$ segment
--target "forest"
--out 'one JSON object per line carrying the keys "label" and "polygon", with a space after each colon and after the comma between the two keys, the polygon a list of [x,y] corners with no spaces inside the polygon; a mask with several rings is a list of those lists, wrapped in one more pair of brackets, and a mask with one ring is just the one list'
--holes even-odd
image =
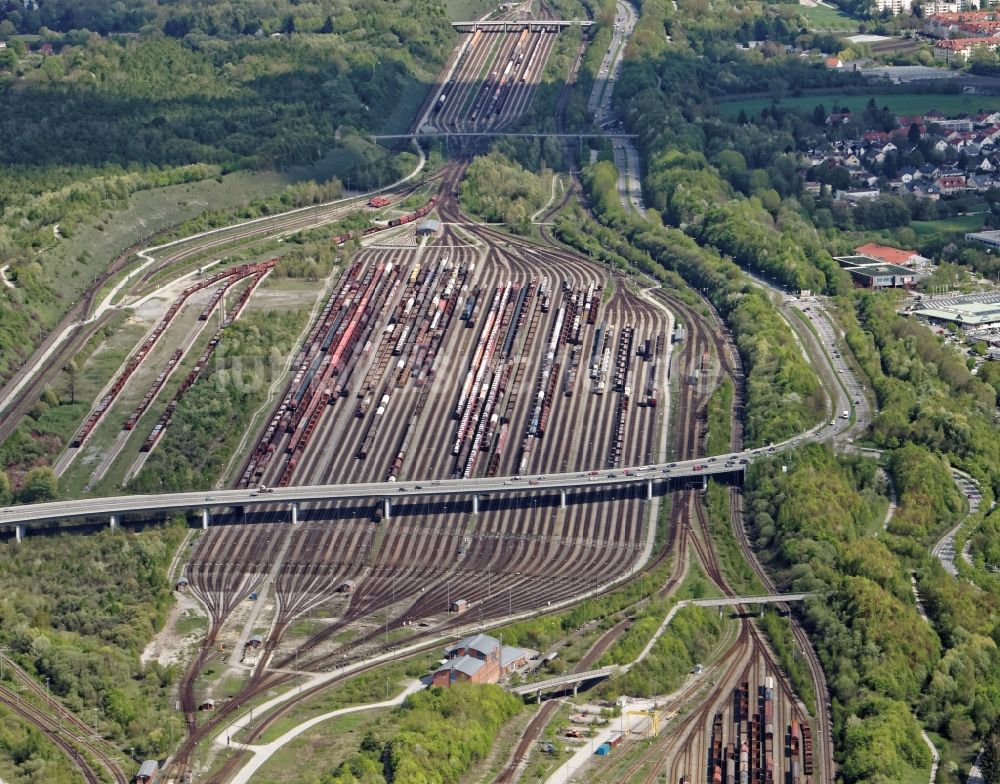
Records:
{"label": "forest", "polygon": [[[107,530],[90,535],[34,536],[15,547],[0,547],[0,644],[10,657],[40,682],[48,680],[52,694],[89,723],[95,715],[99,732],[115,744],[133,745],[142,756],[163,756],[171,746],[169,717],[175,716],[168,693],[177,673],[156,663],[142,664],[139,657],[147,641],[162,627],[172,601],[167,569],[186,532],[183,525],[169,525],[138,534]],[[51,746],[31,733],[0,723],[0,745],[14,757],[18,782],[40,782],[57,773],[58,761],[51,756]],[[65,557],[68,548],[74,555],[70,560]]]}
{"label": "forest", "polygon": [[490,222],[502,222],[511,230],[520,234],[527,234],[531,227],[531,216],[547,201],[547,194],[543,192],[542,182],[551,181],[551,172],[547,177],[544,171],[538,174],[530,172],[517,163],[511,161],[500,152],[494,151],[487,155],[477,157],[468,167],[460,191],[460,201],[463,209]]}

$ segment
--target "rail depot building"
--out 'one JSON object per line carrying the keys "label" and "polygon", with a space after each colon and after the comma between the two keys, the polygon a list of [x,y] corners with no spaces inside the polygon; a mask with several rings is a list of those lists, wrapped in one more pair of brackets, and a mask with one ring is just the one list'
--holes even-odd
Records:
{"label": "rail depot building", "polygon": [[504,646],[493,636],[482,634],[477,634],[465,638],[445,649],[446,659],[432,676],[432,685],[437,686],[448,686],[455,682],[494,683],[525,665],[534,652],[512,646]]}

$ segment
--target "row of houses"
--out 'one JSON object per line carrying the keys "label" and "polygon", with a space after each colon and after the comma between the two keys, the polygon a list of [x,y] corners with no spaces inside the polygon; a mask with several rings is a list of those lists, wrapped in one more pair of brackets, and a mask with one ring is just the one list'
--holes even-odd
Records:
{"label": "row of houses", "polygon": [[945,9],[935,8],[935,12],[928,12],[925,3],[925,15],[922,32],[931,37],[941,39],[948,39],[992,36],[1000,33],[1000,15],[994,10],[979,10]]}
{"label": "row of houses", "polygon": [[[810,167],[841,167],[852,177],[850,187],[840,189],[835,197],[849,203],[878,198],[884,191],[934,200],[968,191],[981,192],[1000,186],[1000,112],[982,112],[977,115],[946,118],[936,110],[923,115],[898,117],[899,127],[891,131],[866,131],[853,138],[832,140],[827,148],[809,150],[803,162]],[[922,136],[930,130],[938,136],[930,147],[934,152],[954,162],[949,164],[926,163],[920,166],[894,167],[887,181],[883,165],[892,154],[908,155],[917,152],[917,146],[911,143],[909,133],[914,125]],[[832,129],[852,123],[854,117],[847,111],[828,115],[826,123]],[[819,183],[806,180],[805,190],[816,193],[822,188]]]}
{"label": "row of houses", "polygon": [[[979,11],[980,8],[988,8],[993,4],[993,0],[923,0],[920,4],[924,17],[959,15],[983,13],[992,13],[988,11]],[[874,7],[879,14],[889,12],[894,15],[906,13],[912,13],[917,0],[874,0]]]}
{"label": "row of houses", "polygon": [[[864,201],[877,199],[886,194],[902,196],[911,195],[917,198],[937,201],[943,196],[955,195],[972,192],[981,193],[996,188],[1000,188],[1000,178],[989,175],[967,175],[960,173],[945,173],[933,180],[903,180],[899,178],[890,179],[885,190],[877,185],[878,177],[867,177],[874,183],[846,189],[837,189],[834,193],[834,198],[847,204],[856,204]],[[821,183],[806,181],[804,190],[818,195],[822,188]]]}
{"label": "row of houses", "polygon": [[935,59],[950,63],[959,56],[967,60],[977,51],[986,51],[995,53],[1000,47],[1000,36],[978,37],[958,38],[936,41],[934,47],[934,55]]}

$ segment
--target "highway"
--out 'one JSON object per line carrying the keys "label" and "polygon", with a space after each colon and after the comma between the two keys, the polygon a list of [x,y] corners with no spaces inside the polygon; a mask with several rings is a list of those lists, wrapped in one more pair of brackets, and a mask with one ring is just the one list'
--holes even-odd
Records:
{"label": "highway", "polygon": [[654,485],[665,480],[742,472],[753,460],[791,448],[806,437],[822,431],[826,437],[849,426],[848,420],[837,419],[829,430],[821,426],[789,440],[769,447],[691,460],[618,469],[606,469],[581,472],[552,473],[538,476],[509,476],[505,477],[316,485],[273,488],[263,492],[253,488],[191,492],[88,498],[9,507],[0,510],[0,529],[77,518],[107,519],[119,515],[143,514],[186,509],[207,510],[237,506],[249,508],[338,500],[387,500],[389,507],[394,502],[434,496],[457,496],[469,498],[553,491],[558,492],[640,484]]}
{"label": "highway", "polygon": [[[609,130],[614,120],[614,114],[611,104],[615,84],[621,73],[624,52],[636,22],[635,11],[629,3],[623,0],[617,3],[612,39],[598,72],[588,104],[588,110],[597,126]],[[635,211],[645,219],[646,213],[642,198],[639,175],[640,163],[638,153],[632,140],[637,136],[618,132],[606,132],[605,136],[611,141],[614,163],[619,173],[617,185],[623,209],[627,212]]]}

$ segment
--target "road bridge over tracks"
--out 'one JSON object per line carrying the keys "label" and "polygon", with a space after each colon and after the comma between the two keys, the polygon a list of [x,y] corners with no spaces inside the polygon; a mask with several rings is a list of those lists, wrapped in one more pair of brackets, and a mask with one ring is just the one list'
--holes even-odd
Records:
{"label": "road bridge over tracks", "polygon": [[255,488],[76,499],[10,507],[0,510],[0,530],[14,528],[19,539],[28,526],[66,520],[107,520],[114,528],[124,516],[191,510],[202,513],[203,527],[208,527],[212,510],[230,508],[272,510],[276,507],[289,509],[289,522],[297,523],[302,504],[341,501],[382,502],[384,518],[391,517],[393,505],[398,501],[441,499],[471,500],[471,512],[478,515],[480,498],[532,494],[558,494],[560,506],[565,507],[572,502],[592,500],[599,495],[585,491],[635,485],[644,486],[648,500],[682,483],[706,486],[708,476],[729,475],[738,481],[750,460],[735,453],[714,458],[622,469],[611,469],[529,476],[319,485],[270,488],[265,491]]}
{"label": "road bridge over tracks", "polygon": [[730,597],[690,600],[683,600],[674,605],[653,637],[635,660],[623,665],[612,665],[575,673],[569,673],[540,681],[509,687],[510,691],[521,696],[535,695],[539,701],[543,692],[555,690],[567,690],[572,686],[574,697],[580,685],[589,681],[602,679],[618,673],[625,673],[644,659],[652,649],[653,645],[664,632],[675,615],[683,608],[690,605],[706,607],[716,607],[775,604],[802,601],[817,594],[811,593],[786,593],[780,594]]}
{"label": "road bridge over tracks", "polygon": [[509,20],[483,21],[457,21],[452,23],[453,28],[460,32],[473,32],[480,30],[487,32],[518,32],[525,30],[553,32],[570,27],[576,27],[589,28],[595,24],[593,21],[581,20]]}
{"label": "road bridge over tracks", "polygon": [[560,507],[573,503],[602,500],[600,494],[586,491],[634,486],[642,487],[648,500],[679,486],[706,486],[709,475],[739,482],[745,470],[753,461],[794,446],[802,437],[797,437],[779,445],[706,458],[618,469],[609,469],[530,476],[317,485],[271,488],[264,492],[258,488],[85,498],[8,507],[0,510],[0,531],[13,532],[18,541],[25,535],[29,527],[70,520],[106,521],[115,528],[124,516],[139,516],[146,520],[156,514],[186,510],[200,513],[203,527],[208,527],[212,510],[227,509],[274,511],[276,507],[288,510],[288,522],[297,523],[302,504],[342,501],[381,502],[385,519],[391,517],[393,506],[397,501],[463,499],[471,503],[471,512],[478,515],[481,498],[545,493],[558,495]]}

